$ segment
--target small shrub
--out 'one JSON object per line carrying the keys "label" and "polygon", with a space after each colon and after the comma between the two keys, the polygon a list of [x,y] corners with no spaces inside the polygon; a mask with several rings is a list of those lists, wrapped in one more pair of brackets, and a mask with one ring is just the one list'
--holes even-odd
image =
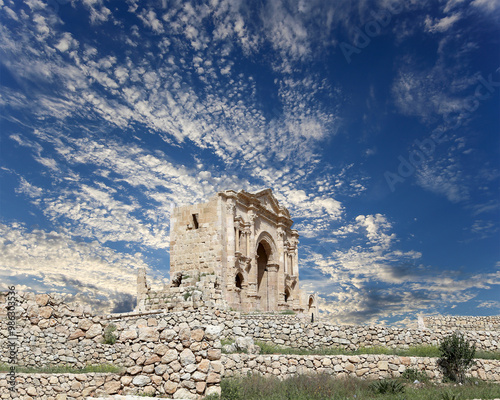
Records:
{"label": "small shrub", "polygon": [[105,328],[104,333],[104,343],[112,345],[116,343],[117,338],[115,334],[113,333],[115,332],[117,328],[116,325],[112,324],[110,324]]}
{"label": "small shrub", "polygon": [[255,344],[259,346],[261,350],[260,354],[276,354],[276,353],[280,354],[284,354],[284,349],[277,346],[268,342],[262,341],[255,341]]}
{"label": "small shrub", "polygon": [[412,368],[407,368],[402,374],[401,376],[402,378],[411,382],[419,381],[420,382],[425,382],[429,381],[429,377],[428,376],[425,372]]}
{"label": "small shrub", "polygon": [[187,299],[190,298],[192,296],[192,292],[188,291],[186,291],[183,295],[185,301],[189,300]]}
{"label": "small shrub", "polygon": [[237,400],[242,399],[241,388],[242,387],[239,379],[234,378],[230,379],[223,379],[221,382],[221,391],[223,395],[222,398],[225,400]]}
{"label": "small shrub", "polygon": [[280,313],[283,315],[295,315],[295,312],[292,310],[285,310]]}
{"label": "small shrub", "polygon": [[382,380],[376,382],[372,384],[372,389],[374,393],[379,394],[392,394],[403,393],[405,389],[404,384],[400,382],[392,380]]}
{"label": "small shrub", "polygon": [[445,379],[460,383],[465,382],[465,373],[474,363],[475,349],[475,345],[470,343],[460,332],[454,332],[453,334],[444,338],[439,347],[441,353],[441,357],[438,361],[438,363],[443,369]]}

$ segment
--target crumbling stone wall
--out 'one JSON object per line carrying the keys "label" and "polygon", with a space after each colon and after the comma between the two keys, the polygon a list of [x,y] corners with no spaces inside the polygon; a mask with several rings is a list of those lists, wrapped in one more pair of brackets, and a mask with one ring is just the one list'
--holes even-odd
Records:
{"label": "crumbling stone wall", "polygon": [[[283,379],[296,375],[305,374],[326,373],[339,378],[350,376],[366,379],[397,378],[407,369],[412,368],[424,372],[433,380],[442,380],[442,372],[438,367],[436,358],[406,357],[383,355],[335,356],[264,355],[232,354],[223,354],[221,360],[225,369],[224,376],[245,376],[249,373],[256,373],[266,376],[274,376]],[[7,395],[7,374],[0,374],[0,392],[5,399],[16,398],[20,395],[24,400],[34,400],[45,396],[60,400],[73,399],[82,400],[91,395],[107,397],[107,395],[119,392],[123,394],[133,394],[140,393],[144,395],[153,393],[147,377],[140,375],[133,377],[110,374],[88,373],[90,374],[18,374],[17,395]],[[495,382],[500,382],[500,360],[477,360],[468,375],[473,378]],[[187,394],[187,399],[193,394]]]}
{"label": "crumbling stone wall", "polygon": [[[192,310],[202,308],[227,308],[227,304],[223,297],[219,282],[219,278],[213,273],[209,273],[193,270],[178,274],[175,277],[175,284],[162,291],[143,290],[139,302],[138,311],[163,310],[173,312],[177,311]],[[138,285],[142,284],[145,280],[145,272],[139,272],[144,274],[144,280],[139,274]]]}

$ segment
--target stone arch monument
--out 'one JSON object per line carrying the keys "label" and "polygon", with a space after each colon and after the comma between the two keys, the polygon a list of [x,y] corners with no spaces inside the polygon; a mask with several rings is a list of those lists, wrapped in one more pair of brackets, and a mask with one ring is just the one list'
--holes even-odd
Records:
{"label": "stone arch monument", "polygon": [[[260,311],[264,312],[289,310],[311,314],[311,299],[299,290],[298,231],[292,228],[293,222],[287,209],[279,204],[269,188],[256,193],[228,190],[219,192],[206,203],[181,206],[173,209],[171,216],[170,237],[170,277],[184,277],[181,282],[188,282],[185,277],[199,276],[210,282],[213,287],[205,288],[208,298],[215,295],[217,305],[222,305],[243,311]],[[142,277],[138,292],[145,298],[149,289],[145,289]],[[211,279],[204,278],[211,275]]]}

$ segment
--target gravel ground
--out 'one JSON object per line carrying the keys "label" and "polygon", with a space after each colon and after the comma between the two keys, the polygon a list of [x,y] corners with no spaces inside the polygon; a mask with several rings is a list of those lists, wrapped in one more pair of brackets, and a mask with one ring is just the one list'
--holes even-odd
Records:
{"label": "gravel ground", "polygon": [[[108,395],[110,396],[96,398],[94,397],[87,397],[87,400],[142,400],[146,399],[155,400],[165,400],[164,398],[152,397],[147,397],[131,395]],[[175,399],[178,400],[189,400],[187,399]]]}

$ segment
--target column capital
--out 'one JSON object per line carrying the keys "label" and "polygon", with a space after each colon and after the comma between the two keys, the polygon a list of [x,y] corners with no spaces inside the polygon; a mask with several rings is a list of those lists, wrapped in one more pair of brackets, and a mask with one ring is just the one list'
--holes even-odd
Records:
{"label": "column capital", "polygon": [[229,198],[226,204],[226,210],[228,214],[233,215],[235,214],[235,207],[234,200],[230,199]]}

